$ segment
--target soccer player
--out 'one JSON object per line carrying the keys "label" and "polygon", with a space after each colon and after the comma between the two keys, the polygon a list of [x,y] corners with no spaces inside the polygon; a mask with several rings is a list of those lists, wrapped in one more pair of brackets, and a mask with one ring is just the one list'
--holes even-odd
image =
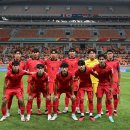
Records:
{"label": "soccer player", "polygon": [[[36,72],[36,66],[37,64],[41,64],[44,62],[39,58],[40,56],[39,57],[40,53],[38,49],[36,48],[35,47],[32,51],[32,58],[28,59],[26,63],[26,70],[28,70],[30,72]],[[41,94],[37,95],[36,100],[37,98],[37,109],[38,107],[37,113],[38,115],[42,114],[41,110],[40,109],[41,103],[41,99],[40,95]],[[30,77],[29,75],[28,80],[27,92],[29,95],[30,91],[30,88],[31,84],[30,86],[31,75]]]}
{"label": "soccer player", "polygon": [[21,117],[21,121],[25,121],[24,114],[25,107],[24,104],[23,96],[21,88],[22,79],[23,75],[30,75],[32,74],[19,68],[19,64],[20,65],[18,61],[14,61],[13,63],[12,61],[12,69],[7,71],[5,78],[4,86],[3,91],[2,106],[2,113],[3,117],[0,120],[1,121],[5,120],[7,118],[6,113],[6,107],[7,103],[10,98],[11,97],[15,95],[16,95],[16,96],[18,99],[20,105]]}
{"label": "soccer player", "polygon": [[26,121],[29,121],[30,119],[31,113],[31,109],[32,103],[34,98],[41,93],[42,93],[45,98],[47,98],[46,101],[47,101],[48,115],[48,120],[52,119],[51,118],[51,101],[49,93],[48,82],[49,84],[49,79],[48,75],[44,70],[44,65],[42,64],[37,64],[36,69],[37,67],[37,71],[34,75],[33,73],[30,83],[31,81],[31,87],[28,99],[27,106],[27,114]]}
{"label": "soccer player", "polygon": [[78,120],[75,114],[76,106],[74,91],[73,86],[73,75],[69,72],[68,71],[68,64],[66,63],[62,63],[61,66],[61,72],[60,72],[56,75],[55,84],[54,94],[53,107],[54,114],[52,118],[51,119],[51,120],[55,120],[58,117],[57,112],[58,104],[60,103],[58,103],[60,99],[60,95],[63,93],[65,93],[69,99],[70,97],[72,101],[72,119],[74,120]]}
{"label": "soccer player", "polygon": [[[90,68],[92,68],[96,65],[99,64],[98,59],[96,59],[96,50],[94,49],[89,49],[88,52],[88,60],[85,61],[85,65]],[[92,75],[90,75],[92,83],[93,90],[96,95],[98,84],[98,79]],[[89,111],[85,112],[88,114],[89,114]]]}
{"label": "soccer player", "polygon": [[[72,73],[74,75],[76,71],[78,68],[78,64],[79,58],[76,58],[76,50],[74,48],[70,48],[69,53],[69,57],[64,59],[63,58],[63,62],[64,62],[68,63],[69,67],[68,66],[68,71]],[[73,83],[74,87],[74,92],[76,96],[76,112],[79,113],[80,113],[79,106],[79,98],[77,93],[78,89],[78,79],[75,78],[74,81],[74,85]],[[68,111],[69,99],[66,95],[65,100],[65,107],[63,111],[63,113],[67,113]]]}
{"label": "soccer player", "polygon": [[[14,51],[14,57],[13,61],[9,62],[8,66],[8,70],[11,70],[12,68],[12,62],[14,61],[18,61],[20,63],[19,68],[25,70],[25,62],[21,60],[22,55],[22,51],[18,49]],[[8,100],[7,109],[7,115],[9,118],[10,114],[10,110],[12,103],[13,96],[9,98],[11,99]],[[23,91],[24,86],[23,85],[23,81],[22,81],[21,85],[22,95],[23,93],[24,89]],[[18,108],[19,106],[18,113],[18,114],[22,113],[20,111],[20,105],[18,101]]]}
{"label": "soccer player", "polygon": [[[49,80],[49,85],[48,83],[49,89],[49,94],[52,95],[54,91],[54,84],[56,75],[58,72],[60,68],[61,62],[58,58],[58,54],[57,50],[53,49],[51,51],[50,58],[45,61],[45,63],[48,75],[50,79]],[[45,114],[49,113],[48,112],[47,108],[45,111]],[[59,114],[61,113],[59,109],[57,110]],[[46,105],[47,107],[47,104]]]}
{"label": "soccer player", "polygon": [[97,73],[98,79],[99,79],[99,83],[97,89],[97,108],[98,114],[94,117],[95,119],[100,118],[101,118],[102,100],[104,93],[106,94],[106,99],[108,107],[109,115],[109,120],[110,122],[114,122],[112,115],[112,93],[113,77],[112,68],[108,66],[105,62],[106,62],[106,56],[103,54],[101,54],[98,56],[99,64],[94,67],[93,70],[94,71],[98,72]]}
{"label": "soccer player", "polygon": [[[117,116],[117,109],[119,101],[120,87],[119,89],[120,83],[120,66],[118,61],[114,59],[114,55],[112,50],[108,50],[107,53],[107,59],[106,64],[112,68],[113,70],[113,93],[114,107],[114,116]],[[108,110],[106,110],[106,114],[108,115]],[[107,104],[106,105],[107,107]]]}
{"label": "soccer player", "polygon": [[93,92],[92,83],[90,78],[90,74],[94,74],[94,72],[92,71],[93,70],[85,66],[85,64],[84,60],[79,60],[78,63],[78,69],[75,73],[75,77],[78,77],[79,79],[79,87],[78,92],[80,101],[80,105],[79,105],[80,107],[81,115],[79,119],[79,121],[85,120],[84,119],[84,98],[85,92],[87,93],[89,105],[89,112],[90,110],[89,115],[89,119],[92,121],[96,120],[93,118]]}

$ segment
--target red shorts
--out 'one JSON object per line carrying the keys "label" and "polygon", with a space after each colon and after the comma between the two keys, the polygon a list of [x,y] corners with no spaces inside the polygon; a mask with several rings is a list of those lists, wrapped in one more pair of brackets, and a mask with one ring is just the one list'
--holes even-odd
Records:
{"label": "red shorts", "polygon": [[113,92],[112,90],[113,95],[117,95],[120,94],[120,90],[119,86],[117,82],[114,82],[113,85]]}
{"label": "red shorts", "polygon": [[21,89],[22,88],[19,88],[15,89],[6,89],[5,94],[6,99],[7,98],[8,101],[10,98],[11,97],[15,95],[17,95],[15,96],[19,99],[23,99],[23,93]]}
{"label": "red shorts", "polygon": [[43,97],[46,97],[47,93],[46,95],[46,91],[41,91],[43,92],[39,91],[36,91],[32,93],[32,96],[33,98],[40,97],[41,93],[43,94]]}
{"label": "red shorts", "polygon": [[49,94],[53,94],[54,90],[54,82],[49,82],[48,84],[49,90]]}
{"label": "red shorts", "polygon": [[27,90],[27,94],[31,93],[30,92],[31,83],[29,81],[28,83]]}
{"label": "red shorts", "polygon": [[68,91],[69,92],[65,91],[57,91],[57,95],[60,99],[60,95],[63,93],[65,93],[68,98],[71,98],[72,94],[72,93]]}
{"label": "red shorts", "polygon": [[106,98],[109,99],[111,99],[113,97],[112,92],[110,89],[110,86],[98,86],[96,96],[97,94],[97,98],[102,98],[104,93],[106,94]]}
{"label": "red shorts", "polygon": [[86,92],[88,96],[88,100],[93,100],[93,89],[92,91],[88,91],[84,89],[80,88],[78,92],[79,97],[80,99],[84,99],[85,92]]}

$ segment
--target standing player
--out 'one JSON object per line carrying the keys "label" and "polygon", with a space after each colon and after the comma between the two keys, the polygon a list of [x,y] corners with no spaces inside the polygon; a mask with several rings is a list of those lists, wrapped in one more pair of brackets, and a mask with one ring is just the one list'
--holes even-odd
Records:
{"label": "standing player", "polygon": [[[85,65],[90,68],[92,68],[96,65],[99,64],[98,60],[96,58],[96,50],[94,49],[90,49],[88,52],[88,60],[85,61]],[[96,95],[98,84],[98,78],[97,78],[92,75],[90,75],[92,83],[93,90]],[[86,112],[88,115],[89,112],[90,111]]]}
{"label": "standing player", "polygon": [[[8,66],[8,70],[12,70],[12,62],[14,61],[18,61],[20,63],[19,67],[21,68],[19,69],[25,70],[25,62],[21,60],[22,55],[22,51],[18,49],[14,51],[14,57],[13,61],[9,62]],[[11,97],[10,98],[8,101],[7,108],[7,116],[10,116],[10,110],[12,103],[13,96]],[[23,95],[23,93],[24,89],[23,91],[24,86],[23,85],[23,80],[21,84],[21,90]],[[20,111],[20,106],[18,101],[19,110],[18,108],[18,114],[22,113]]]}
{"label": "standing player", "polygon": [[80,81],[79,86],[78,93],[79,95],[80,103],[79,107],[80,106],[81,115],[79,121],[82,121],[83,120],[85,116],[84,115],[84,98],[85,92],[87,93],[89,105],[89,119],[92,121],[96,120],[93,118],[93,92],[92,83],[90,78],[90,74],[94,74],[92,70],[93,69],[91,69],[87,67],[85,67],[85,63],[84,60],[79,60],[78,65],[78,69],[75,73],[75,77],[78,77],[79,79],[79,83]]}
{"label": "standing player", "polygon": [[28,99],[27,106],[27,116],[26,120],[29,121],[30,119],[31,113],[31,109],[32,103],[34,98],[41,93],[42,93],[45,98],[47,98],[46,101],[47,101],[48,115],[48,120],[52,119],[51,118],[51,114],[50,116],[51,112],[51,100],[49,94],[49,90],[48,85],[49,79],[48,75],[44,70],[44,65],[42,64],[37,64],[36,69],[37,67],[37,71],[36,73],[32,75],[31,83],[31,87]]}
{"label": "standing player", "polygon": [[19,66],[20,65],[18,61],[14,61],[13,63],[12,61],[12,69],[7,72],[5,79],[3,91],[2,109],[2,113],[3,117],[0,120],[1,121],[5,120],[7,118],[6,113],[6,105],[8,101],[10,98],[11,97],[15,95],[16,95],[16,96],[18,99],[20,105],[21,117],[21,121],[25,121],[24,114],[25,107],[24,103],[23,96],[21,88],[22,80],[23,75],[28,75],[32,74],[28,72],[20,69]]}
{"label": "standing player", "polygon": [[[39,64],[43,63],[43,62],[40,58],[39,60],[40,55],[39,57],[40,54],[38,49],[36,48],[35,47],[32,51],[32,58],[27,60],[26,65],[26,70],[28,70],[30,72],[36,72],[36,65]],[[41,94],[37,95],[36,100],[37,98],[37,105],[38,111],[37,109],[37,114],[40,114],[38,115],[42,114],[41,110],[40,109],[41,103],[41,99],[40,95]],[[29,94],[30,92],[30,84],[31,76],[29,76],[28,79],[27,93]]]}
{"label": "standing player", "polygon": [[[78,64],[79,58],[76,58],[76,50],[74,48],[70,48],[69,53],[69,57],[64,59],[63,58],[63,62],[64,62],[68,63],[69,67],[68,66],[68,71],[72,73],[74,75],[76,71],[78,68]],[[73,83],[74,87],[74,92],[76,96],[76,112],[79,113],[80,113],[79,106],[79,98],[77,93],[78,89],[78,79],[75,78],[74,81],[74,85]],[[66,95],[65,100],[65,107],[63,111],[63,113],[67,113],[68,111],[69,99]]]}
{"label": "standing player", "polygon": [[101,118],[102,101],[103,96],[104,92],[106,95],[106,99],[108,107],[109,115],[109,120],[110,122],[114,122],[113,118],[112,117],[112,91],[113,79],[113,75],[111,67],[110,67],[105,63],[106,61],[106,56],[103,54],[102,54],[98,56],[99,64],[94,67],[93,70],[94,71],[98,72],[97,73],[98,79],[99,79],[99,83],[97,89],[97,108],[98,114],[94,117],[95,119],[100,118]]}
{"label": "standing player", "polygon": [[[49,86],[48,84],[49,88],[49,93],[50,95],[53,94],[54,90],[54,84],[55,80],[54,82],[55,78],[55,77],[59,70],[61,63],[60,59],[59,61],[58,58],[58,53],[54,48],[52,51],[51,49],[50,59],[47,59],[45,62],[46,67],[48,75],[50,79],[49,80]],[[48,111],[46,108],[45,114],[49,113],[48,112]],[[58,113],[60,114],[61,113],[58,108]]]}
{"label": "standing player", "polygon": [[[107,59],[106,64],[110,66],[113,70],[113,93],[114,107],[114,116],[117,116],[117,110],[119,99],[120,90],[119,86],[120,80],[120,69],[119,62],[118,61],[114,59],[114,55],[112,50],[108,50],[107,53]],[[106,114],[108,115],[108,110],[106,110]]]}
{"label": "standing player", "polygon": [[78,120],[75,114],[76,106],[75,97],[73,87],[73,77],[71,73],[69,72],[68,71],[68,64],[66,63],[62,63],[61,66],[61,72],[60,72],[56,75],[55,84],[54,94],[53,107],[54,115],[51,119],[51,120],[55,120],[58,117],[57,112],[58,107],[59,103],[58,103],[60,99],[60,95],[63,93],[65,93],[69,99],[70,97],[72,101],[72,119],[74,120]]}

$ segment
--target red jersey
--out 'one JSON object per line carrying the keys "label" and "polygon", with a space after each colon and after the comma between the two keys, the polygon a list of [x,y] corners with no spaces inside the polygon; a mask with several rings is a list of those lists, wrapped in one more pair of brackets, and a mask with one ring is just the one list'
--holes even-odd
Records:
{"label": "red jersey", "polygon": [[113,60],[111,61],[107,60],[106,63],[106,64],[112,68],[113,72],[113,80],[114,82],[118,82],[119,81],[118,77],[118,73],[120,70],[120,66],[118,61],[117,60]]}
{"label": "red jersey", "polygon": [[43,73],[45,74],[41,77],[37,76],[37,73],[36,73],[32,75],[31,84],[32,85],[34,86],[34,91],[40,90],[43,91],[41,90],[46,89],[46,85],[48,84],[49,80],[48,74],[47,73]]}
{"label": "red jersey", "polygon": [[78,68],[78,64],[79,58],[65,58],[65,60],[64,58],[62,62],[67,62],[69,66],[68,69],[68,71],[72,73],[72,74],[76,74],[75,73]]}
{"label": "red jersey", "polygon": [[99,85],[100,86],[110,86],[111,80],[110,82],[110,77],[114,76],[113,75],[112,70],[111,66],[110,68],[106,63],[106,66],[102,68],[102,66],[101,68],[99,64],[97,65],[93,68],[93,71],[96,71],[98,73]]}
{"label": "red jersey", "polygon": [[[39,64],[43,64],[43,61],[40,59],[36,60],[32,59],[28,59],[26,63],[26,70],[29,70],[29,72],[36,72],[36,65]],[[31,76],[28,77],[28,82],[30,82]]]}
{"label": "red jersey", "polygon": [[[25,64],[25,62],[23,61],[18,62],[20,63],[20,64],[19,68],[25,70],[26,69]],[[6,69],[11,70],[12,68],[12,62],[14,61],[12,61],[8,63],[8,68]]]}
{"label": "red jersey", "polygon": [[57,74],[56,77],[55,82],[59,83],[58,84],[58,90],[65,91],[71,91],[71,85],[73,81],[73,75],[72,74],[68,72],[68,75],[66,77],[62,76],[61,72]]}
{"label": "red jersey", "polygon": [[61,63],[61,61],[57,60],[54,61],[49,59],[45,61],[45,64],[47,68],[47,72],[49,76],[50,80],[49,78],[50,82],[54,82],[56,75],[59,71]]}
{"label": "red jersey", "polygon": [[22,80],[23,75],[31,75],[30,72],[29,72],[22,70],[19,69],[19,73],[16,74],[12,73],[12,70],[10,70],[6,73],[5,80],[7,80],[7,88],[13,89],[20,88],[21,88]]}
{"label": "red jersey", "polygon": [[82,72],[78,70],[75,72],[75,76],[77,79],[77,76],[80,80],[79,88],[82,88],[87,90],[88,91],[92,91],[93,89],[92,88],[92,84],[90,76],[90,74],[93,74],[94,73],[93,70],[87,67],[86,68],[85,72]]}

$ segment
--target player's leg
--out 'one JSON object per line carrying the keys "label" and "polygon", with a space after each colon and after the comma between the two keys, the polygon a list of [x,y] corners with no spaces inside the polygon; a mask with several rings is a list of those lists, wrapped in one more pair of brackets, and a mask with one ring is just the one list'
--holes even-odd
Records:
{"label": "player's leg", "polygon": [[84,112],[84,97],[85,91],[81,89],[79,89],[78,93],[80,101],[79,105],[81,114],[79,120],[79,121],[83,121],[85,117]]}
{"label": "player's leg", "polygon": [[61,92],[57,92],[57,94],[58,95],[54,96],[53,101],[53,110],[54,114],[52,118],[49,120],[56,120],[56,119],[58,116],[57,110],[59,106],[57,105],[59,105],[60,95],[63,93]]}
{"label": "player's leg", "polygon": [[109,85],[108,88],[105,90],[107,103],[108,107],[109,115],[109,121],[113,123],[114,121],[112,115],[112,110],[113,112],[112,107],[112,97],[113,97],[112,93],[109,89]]}
{"label": "player's leg", "polygon": [[102,99],[104,92],[104,90],[102,86],[100,87],[99,85],[97,89],[97,95],[96,93],[97,99],[97,113],[98,113],[94,118],[96,119],[101,118],[102,104]]}
{"label": "player's leg", "polygon": [[93,116],[93,95],[94,97],[93,91],[87,91],[88,98],[89,108],[89,118],[91,121],[95,121],[94,117]]}
{"label": "player's leg", "polygon": [[42,113],[40,109],[41,105],[41,93],[39,93],[36,98],[37,106],[38,110],[37,111],[38,116],[39,115],[43,114]]}
{"label": "player's leg", "polygon": [[118,95],[113,95],[114,105],[114,116],[117,116],[117,111],[119,100],[119,99]]}
{"label": "player's leg", "polygon": [[68,111],[69,99],[66,95],[65,97],[65,107],[63,111],[63,113],[67,113]]}
{"label": "player's leg", "polygon": [[7,104],[7,112],[6,114],[9,118],[10,114],[10,111],[12,103],[13,97],[13,95],[11,96],[10,97]]}

